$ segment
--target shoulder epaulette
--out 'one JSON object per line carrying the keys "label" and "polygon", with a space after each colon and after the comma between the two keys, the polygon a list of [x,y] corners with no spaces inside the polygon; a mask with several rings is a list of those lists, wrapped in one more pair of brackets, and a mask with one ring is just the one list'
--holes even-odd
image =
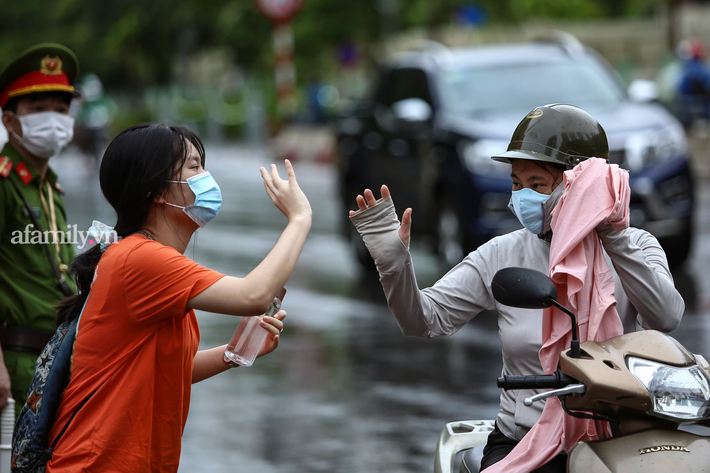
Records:
{"label": "shoulder epaulette", "polygon": [[0,174],[3,178],[7,178],[11,171],[13,166],[13,162],[11,161],[9,157],[1,156],[0,157]]}
{"label": "shoulder epaulette", "polygon": [[66,193],[65,189],[57,182],[54,186],[57,191],[62,195],[65,195]]}
{"label": "shoulder epaulette", "polygon": [[32,180],[33,176],[31,172],[27,169],[26,165],[21,161],[15,168],[16,173],[17,173],[22,181],[26,185]]}

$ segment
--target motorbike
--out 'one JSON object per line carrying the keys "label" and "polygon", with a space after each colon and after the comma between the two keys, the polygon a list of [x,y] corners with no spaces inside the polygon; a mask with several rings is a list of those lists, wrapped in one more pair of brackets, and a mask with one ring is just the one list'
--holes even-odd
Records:
{"label": "motorbike", "polygon": [[[512,307],[539,309],[554,306],[571,317],[572,325],[572,341],[569,349],[560,354],[558,368],[554,373],[522,376],[504,376],[497,379],[497,386],[503,389],[551,389],[524,400],[527,405],[555,396],[559,398],[567,415],[582,418],[609,421],[613,437],[601,440],[577,443],[568,454],[567,472],[618,473],[683,471],[689,473],[710,472],[710,365],[704,357],[690,352],[672,337],[654,330],[646,330],[625,334],[608,340],[579,342],[575,313],[557,302],[557,292],[554,284],[544,273],[524,268],[506,268],[497,272],[492,281],[492,292],[498,302]],[[493,421],[452,421],[442,429],[435,453],[434,473],[451,473],[458,453],[465,451],[458,472],[478,472],[481,450],[493,426]]]}

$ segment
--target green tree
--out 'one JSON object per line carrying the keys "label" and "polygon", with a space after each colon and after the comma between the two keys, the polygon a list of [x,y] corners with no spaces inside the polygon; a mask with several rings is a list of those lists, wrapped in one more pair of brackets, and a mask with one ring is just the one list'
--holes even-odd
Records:
{"label": "green tree", "polygon": [[[258,13],[251,0],[77,0],[7,0],[2,7],[3,22],[0,31],[0,68],[30,45],[47,41],[60,42],[72,48],[78,56],[83,70],[96,72],[108,86],[137,89],[153,84],[163,84],[180,79],[181,69],[175,66],[184,58],[200,50],[218,47],[229,50],[237,63],[248,70],[270,72],[272,60],[272,24]],[[305,0],[305,6],[294,20],[295,48],[298,76],[303,79],[332,67],[333,52],[339,45],[349,41],[366,46],[378,43],[390,20],[381,16],[382,0],[335,1],[331,0]],[[565,18],[595,18],[606,15],[622,15],[637,16],[647,14],[649,9],[663,6],[665,0],[398,0],[400,21],[395,21],[401,28],[438,26],[450,23],[457,7],[474,2],[485,9],[491,22],[523,21],[532,17]]]}
{"label": "green tree", "polygon": [[520,21],[531,18],[550,18],[583,19],[604,17],[607,13],[604,3],[598,0],[566,0],[562,1],[556,0],[509,0],[509,7],[513,18]]}

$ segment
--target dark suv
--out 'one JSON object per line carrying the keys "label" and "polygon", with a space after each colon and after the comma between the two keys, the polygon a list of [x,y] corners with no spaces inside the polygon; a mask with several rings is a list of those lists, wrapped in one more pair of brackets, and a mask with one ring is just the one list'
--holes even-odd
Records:
{"label": "dark suv", "polygon": [[[509,165],[492,161],[491,156],[505,151],[513,132],[520,120],[535,107],[551,103],[571,103],[591,113],[603,126],[609,139],[610,161],[630,170],[631,202],[631,225],[646,229],[659,239],[673,265],[685,261],[692,241],[693,183],[684,131],[679,122],[658,103],[632,100],[618,75],[597,53],[575,41],[499,45],[452,50],[442,46],[393,55],[381,68],[372,99],[353,108],[338,119],[338,161],[343,202],[347,208],[355,207],[355,197],[367,187],[379,194],[379,185],[388,184],[400,216],[405,207],[413,207],[413,237],[428,242],[450,266],[491,238],[521,227],[508,206],[511,186]],[[369,258],[358,237],[351,239],[363,263]],[[353,238],[352,224],[347,222],[344,230]]]}

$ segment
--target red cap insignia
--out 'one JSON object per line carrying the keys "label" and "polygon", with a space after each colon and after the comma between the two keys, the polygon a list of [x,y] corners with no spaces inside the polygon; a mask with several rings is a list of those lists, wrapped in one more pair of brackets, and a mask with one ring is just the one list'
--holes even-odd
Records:
{"label": "red cap insignia", "polygon": [[33,176],[27,168],[24,163],[20,162],[15,168],[16,171],[19,176],[26,186],[30,181],[31,181]]}
{"label": "red cap insignia", "polygon": [[9,158],[4,156],[0,156],[0,176],[6,178],[9,174],[13,166],[13,162]]}

